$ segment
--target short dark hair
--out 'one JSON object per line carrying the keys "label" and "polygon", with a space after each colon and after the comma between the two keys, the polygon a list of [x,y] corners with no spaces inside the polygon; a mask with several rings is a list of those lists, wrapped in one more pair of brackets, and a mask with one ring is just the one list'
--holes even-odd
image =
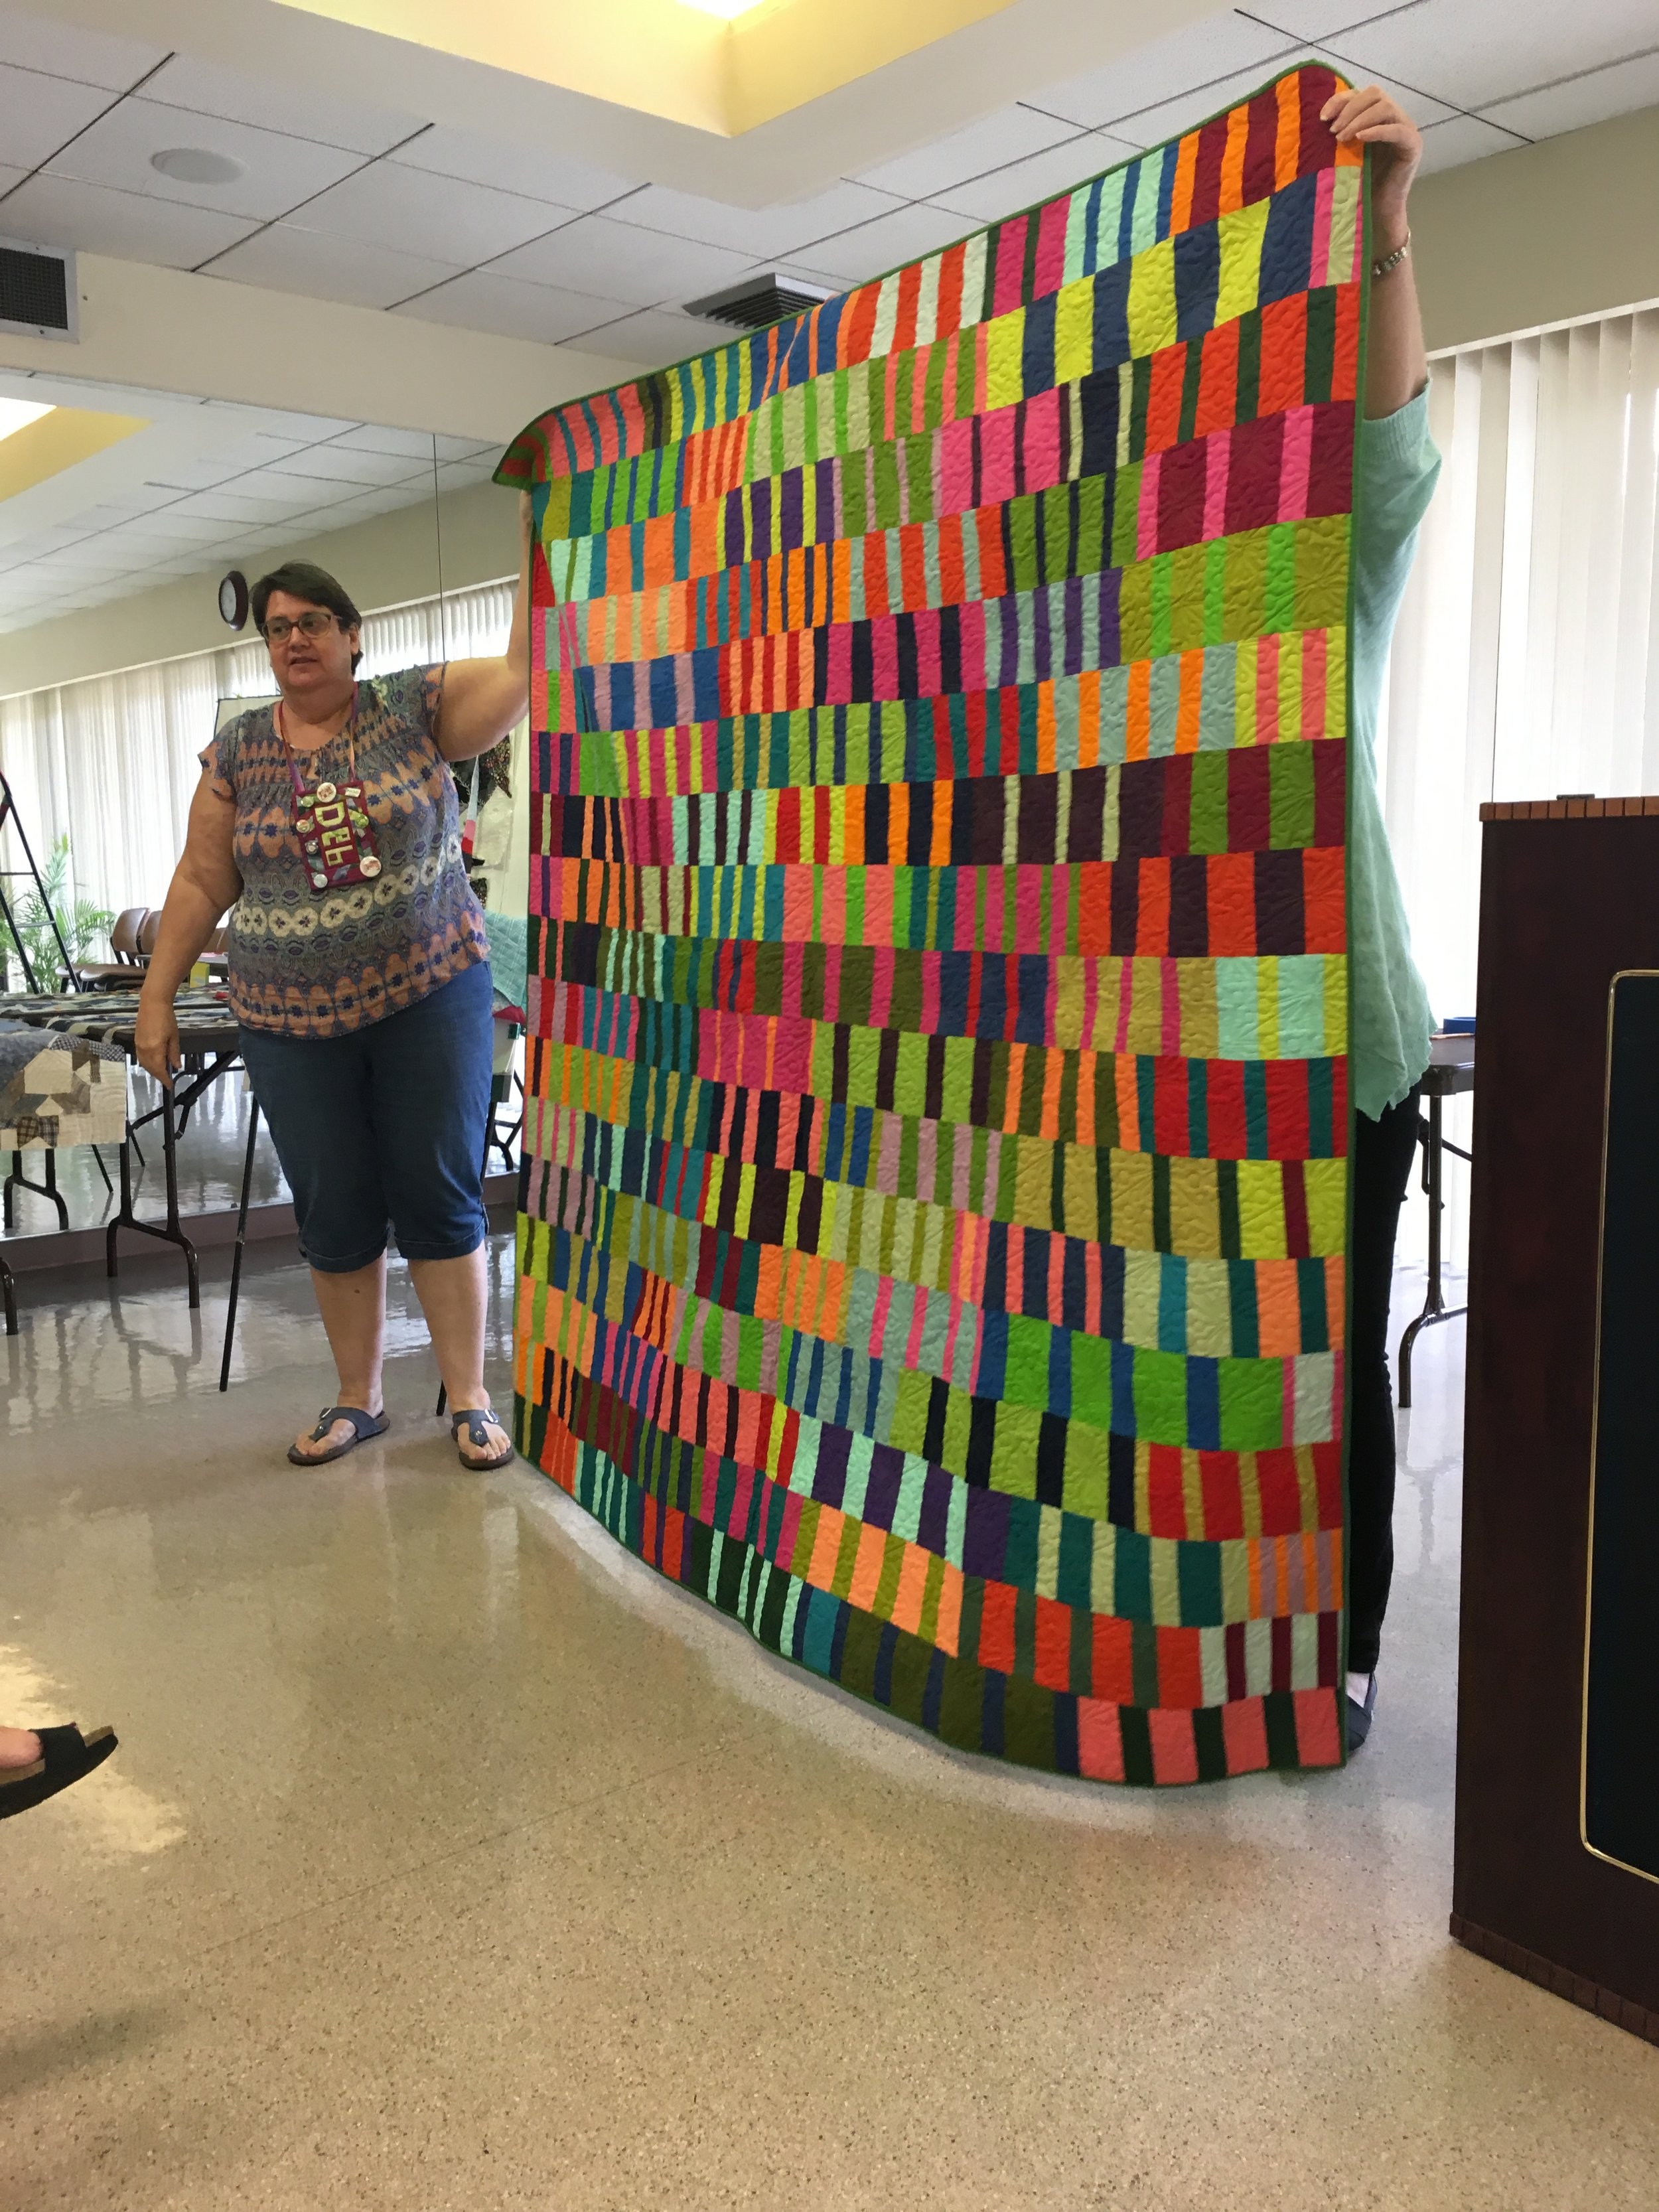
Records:
{"label": "short dark hair", "polygon": [[[251,589],[250,605],[256,626],[264,635],[268,603],[273,593],[281,592],[330,611],[344,629],[361,624],[361,614],[343,588],[330,573],[313,563],[298,561],[285,562],[260,578]],[[354,669],[362,657],[361,651],[353,656]]]}

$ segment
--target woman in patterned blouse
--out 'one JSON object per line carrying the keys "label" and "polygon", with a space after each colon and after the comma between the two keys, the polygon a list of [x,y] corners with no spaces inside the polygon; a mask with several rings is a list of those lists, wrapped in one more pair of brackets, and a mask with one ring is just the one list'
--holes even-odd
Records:
{"label": "woman in patterned blouse", "polygon": [[387,1427],[381,1392],[388,1226],[409,1264],[447,1391],[462,1462],[487,1468],[513,1456],[483,1383],[486,1226],[481,1187],[490,1079],[493,1000],[483,915],[465,879],[452,763],[483,754],[523,717],[527,705],[530,502],[521,501],[521,571],[507,653],[359,682],[360,617],[344,590],[322,569],[292,562],[261,579],[250,596],[281,698],[236,718],[209,747],[141,999],[137,1056],[164,1084],[180,1064],[173,996],[226,910],[235,904],[227,944],[230,1003],[241,1024],[240,1048],[294,1197],[300,1237],[338,1373],[338,1398],[289,1450],[296,1463],[321,1463]]}

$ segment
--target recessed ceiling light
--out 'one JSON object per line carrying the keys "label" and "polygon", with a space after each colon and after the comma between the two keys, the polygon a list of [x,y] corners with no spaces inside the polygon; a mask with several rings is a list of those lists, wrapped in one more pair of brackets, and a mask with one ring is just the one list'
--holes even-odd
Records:
{"label": "recessed ceiling light", "polygon": [[205,149],[180,148],[159,151],[149,157],[152,168],[175,181],[200,185],[226,185],[235,181],[245,173],[244,164],[230,156]]}
{"label": "recessed ceiling light", "polygon": [[52,404],[34,403],[0,397],[0,440],[3,440],[52,411]]}

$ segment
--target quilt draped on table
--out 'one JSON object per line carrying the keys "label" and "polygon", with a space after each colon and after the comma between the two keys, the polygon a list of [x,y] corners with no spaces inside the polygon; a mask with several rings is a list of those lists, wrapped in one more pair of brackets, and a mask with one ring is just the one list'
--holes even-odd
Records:
{"label": "quilt draped on table", "polygon": [[536,529],[528,1085],[515,1365],[521,1447],[633,1553],[744,1623],[761,1642],[961,1747],[1102,1779],[1170,1783],[1340,1761],[1344,1567],[1342,1386],[1348,1136],[1345,881],[1352,456],[1361,348],[1364,167],[1318,118],[1337,80],[1312,65],[1128,165],[802,315],[541,417],[514,443],[497,480],[534,491]]}

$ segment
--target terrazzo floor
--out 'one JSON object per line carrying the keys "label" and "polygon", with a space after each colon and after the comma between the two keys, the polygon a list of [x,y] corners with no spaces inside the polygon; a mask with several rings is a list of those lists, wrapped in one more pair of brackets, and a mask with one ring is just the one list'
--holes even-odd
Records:
{"label": "terrazzo floor", "polygon": [[[216,1255],[194,1322],[165,1262],[135,1261],[118,1284],[32,1276],[23,1336],[0,1346],[0,1717],[114,1722],[122,1748],[97,1778],[0,1832],[0,2197],[5,2210],[254,2207],[292,2212],[754,2207],[1174,2211],[1650,2212],[1659,2201],[1659,2052],[1458,1948],[1449,1939],[1462,1327],[1426,1337],[1402,1449],[1396,1594],[1373,1742],[1345,1773],[1248,1780],[1153,1796],[1027,1775],[945,1752],[787,1666],[629,1559],[533,1472],[465,1476],[431,1409],[435,1376],[400,1273],[394,1273],[390,1434],[326,1471],[291,1468],[283,1446],[331,1391],[301,1268],[270,1249],[253,1254],[233,1389],[215,1392],[224,1278]],[[512,1256],[497,1240],[492,1326],[505,1397]]]}

